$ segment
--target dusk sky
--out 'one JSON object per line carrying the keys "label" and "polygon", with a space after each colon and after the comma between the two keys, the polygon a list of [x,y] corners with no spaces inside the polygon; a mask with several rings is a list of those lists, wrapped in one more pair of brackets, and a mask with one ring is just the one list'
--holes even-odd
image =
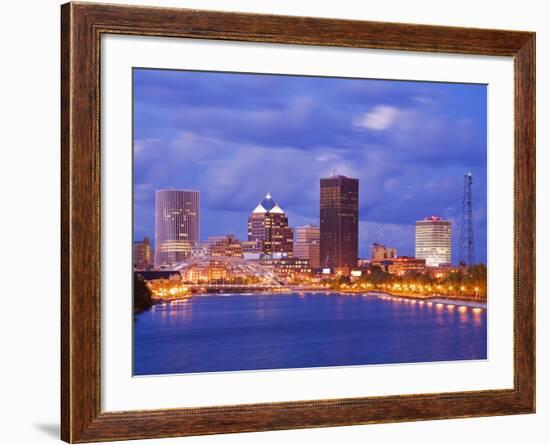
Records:
{"label": "dusk sky", "polygon": [[198,189],[201,194],[201,240],[211,235],[233,234],[246,240],[248,215],[268,191],[287,214],[290,226],[319,224],[319,179],[334,173],[359,178],[359,257],[370,258],[370,245],[375,242],[398,248],[398,254],[414,256],[414,222],[432,214],[452,220],[453,240],[453,263],[458,263],[458,244],[464,172],[473,173],[473,209],[476,262],[486,262],[487,107],[485,85],[227,73],[134,69],[134,240],[149,236],[154,243],[154,190],[162,188]]}

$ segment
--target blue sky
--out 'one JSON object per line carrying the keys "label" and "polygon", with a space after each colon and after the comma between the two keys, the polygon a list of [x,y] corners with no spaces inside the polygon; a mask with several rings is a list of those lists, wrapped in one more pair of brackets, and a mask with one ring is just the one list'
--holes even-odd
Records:
{"label": "blue sky", "polygon": [[474,235],[477,261],[486,261],[486,156],[487,152],[486,85],[250,74],[134,69],[134,239],[154,238],[154,190],[160,188],[194,189],[201,191],[201,239],[230,232],[245,240],[248,215],[268,191],[285,211],[292,226],[319,223],[319,178],[335,173],[360,178],[359,240],[360,257],[368,257],[371,243],[376,242],[397,247],[399,255],[414,255],[414,222],[430,215],[439,215],[453,221],[453,261],[458,262],[458,244],[463,178],[464,173],[471,172],[474,178],[473,193]]}

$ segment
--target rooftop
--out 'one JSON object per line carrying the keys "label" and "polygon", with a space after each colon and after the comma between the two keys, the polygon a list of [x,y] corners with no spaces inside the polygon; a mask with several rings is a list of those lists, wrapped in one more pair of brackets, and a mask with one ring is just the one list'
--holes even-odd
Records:
{"label": "rooftop", "polygon": [[277,213],[281,214],[284,213],[283,209],[278,205],[269,192],[268,192],[265,197],[257,206],[253,211],[253,213]]}

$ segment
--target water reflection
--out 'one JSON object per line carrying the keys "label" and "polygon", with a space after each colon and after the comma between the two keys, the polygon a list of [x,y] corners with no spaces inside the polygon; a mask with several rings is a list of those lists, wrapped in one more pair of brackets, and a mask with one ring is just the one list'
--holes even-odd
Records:
{"label": "water reflection", "polygon": [[461,323],[467,323],[469,320],[468,308],[465,306],[460,306],[458,309]]}
{"label": "water reflection", "polygon": [[472,308],[473,319],[473,323],[477,326],[481,326],[483,321],[484,321],[484,313],[483,309],[479,308]]}
{"label": "water reflection", "polygon": [[258,320],[264,320],[265,318],[265,302],[262,298],[257,308],[256,315]]}
{"label": "water reflection", "polygon": [[199,296],[163,305],[156,305],[152,310],[136,315],[134,333],[134,368],[137,375],[234,370],[287,368],[475,359],[486,358],[486,311],[451,302],[445,303],[386,296],[376,297],[369,295],[345,295],[303,292],[290,294],[238,294]]}

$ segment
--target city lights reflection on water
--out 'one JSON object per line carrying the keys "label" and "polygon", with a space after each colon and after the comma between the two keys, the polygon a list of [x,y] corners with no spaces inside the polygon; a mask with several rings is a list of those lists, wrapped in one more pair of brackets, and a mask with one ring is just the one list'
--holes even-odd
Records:
{"label": "city lights reflection on water", "polygon": [[[421,299],[383,295],[379,295],[377,298],[384,301],[390,301],[397,304],[405,304],[413,306],[417,305],[421,307],[425,306],[431,309],[435,304],[435,309],[439,312],[446,310],[452,313],[458,308],[458,311],[462,314],[467,313],[470,309],[475,318],[481,318],[480,315],[485,312],[485,308],[472,305],[469,306],[460,304],[442,301],[425,301]],[[467,316],[464,320],[468,320]],[[303,297],[303,292],[300,296]]]}
{"label": "city lights reflection on water", "polygon": [[157,305],[135,317],[134,342],[134,374],[139,375],[196,372],[310,367],[482,359],[486,359],[486,309],[453,302],[427,301],[384,295],[379,296],[303,292],[284,294],[235,294],[196,296],[189,299]]}

